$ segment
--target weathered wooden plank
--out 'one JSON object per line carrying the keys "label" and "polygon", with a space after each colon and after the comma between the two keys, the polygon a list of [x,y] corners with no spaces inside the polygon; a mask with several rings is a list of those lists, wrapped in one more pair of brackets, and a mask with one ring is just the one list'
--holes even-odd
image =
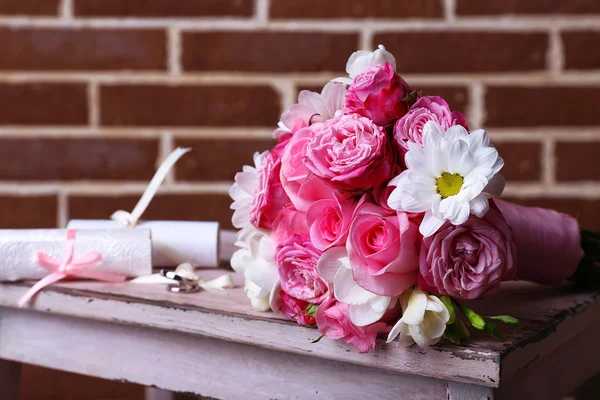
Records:
{"label": "weathered wooden plank", "polygon": [[347,399],[351,398],[406,399],[446,399],[446,385],[445,381],[279,351],[178,332],[76,318],[51,314],[4,308],[0,308],[0,358],[9,359],[114,380],[124,380],[159,388],[225,399],[298,399]]}
{"label": "weathered wooden plank", "polygon": [[[6,360],[0,359],[0,400],[18,400],[20,373],[21,368],[20,363]],[[2,322],[0,319],[0,325]]]}
{"label": "weathered wooden plank", "polygon": [[[425,350],[415,347],[403,348],[393,344],[387,345],[380,340],[376,350],[367,354],[360,354],[351,346],[339,341],[323,340],[316,344],[310,343],[320,335],[315,329],[302,327],[269,313],[259,313],[252,310],[240,296],[241,289],[234,289],[226,296],[206,292],[190,296],[167,293],[163,288],[126,284],[109,285],[100,283],[71,282],[45,291],[38,296],[31,308],[40,311],[71,316],[193,334],[285,352],[348,363],[380,369],[496,387],[499,381],[499,353],[473,347],[435,347]],[[0,306],[13,306],[26,287],[15,285],[2,285],[0,292]]]}
{"label": "weathered wooden plank", "polygon": [[447,400],[494,400],[494,389],[488,387],[480,386],[458,382],[449,381],[447,384]]}

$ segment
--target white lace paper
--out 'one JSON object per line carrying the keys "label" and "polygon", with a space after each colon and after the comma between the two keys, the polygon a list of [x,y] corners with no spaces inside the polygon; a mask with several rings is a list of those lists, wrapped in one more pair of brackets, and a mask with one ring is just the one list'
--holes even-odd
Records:
{"label": "white lace paper", "polygon": [[[122,230],[118,229],[104,229],[100,230],[77,230],[74,254],[79,256],[95,249],[102,254],[103,260],[89,269],[131,277],[148,275],[152,273],[152,247],[149,229]],[[65,245],[66,229],[41,229],[35,230],[22,229],[18,230],[0,230],[0,281],[15,281],[29,279],[40,279],[48,275],[49,271],[38,265],[34,260],[34,255],[38,252],[43,252],[58,260],[63,260],[65,256]]]}

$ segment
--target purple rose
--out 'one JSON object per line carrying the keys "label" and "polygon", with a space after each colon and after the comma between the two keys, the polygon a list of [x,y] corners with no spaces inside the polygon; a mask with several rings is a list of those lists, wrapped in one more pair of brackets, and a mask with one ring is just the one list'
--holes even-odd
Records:
{"label": "purple rose", "polygon": [[516,270],[516,248],[511,229],[495,204],[491,202],[489,210],[482,219],[471,215],[464,224],[457,226],[453,225],[448,222],[433,235],[423,239],[420,255],[420,268],[419,285],[423,290],[460,299],[474,299],[495,292],[502,281],[514,279]]}
{"label": "purple rose", "polygon": [[437,122],[445,132],[450,127],[456,125],[460,125],[464,127],[468,130],[467,122],[465,117],[461,112],[452,111],[446,101],[438,96],[425,96],[418,99],[407,114],[397,121],[394,127],[394,136],[396,141],[405,154],[408,150],[408,141],[422,145],[422,131],[425,124],[429,121]]}

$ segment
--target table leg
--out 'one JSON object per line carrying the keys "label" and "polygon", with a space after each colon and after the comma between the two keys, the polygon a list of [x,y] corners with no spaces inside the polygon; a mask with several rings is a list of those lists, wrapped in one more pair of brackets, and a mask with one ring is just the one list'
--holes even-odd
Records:
{"label": "table leg", "polygon": [[0,359],[0,400],[17,400],[18,397],[21,366],[20,363]]}
{"label": "table leg", "polygon": [[145,391],[145,400],[174,400],[174,393],[172,392],[156,388],[151,387],[147,387]]}
{"label": "table leg", "polygon": [[447,400],[494,400],[494,392],[493,388],[482,386],[457,382],[447,381]]}

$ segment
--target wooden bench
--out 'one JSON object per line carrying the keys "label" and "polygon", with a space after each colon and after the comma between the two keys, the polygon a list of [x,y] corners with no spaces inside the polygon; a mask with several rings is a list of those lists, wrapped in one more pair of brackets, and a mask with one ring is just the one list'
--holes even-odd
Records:
{"label": "wooden bench", "polygon": [[[16,392],[19,363],[26,363],[113,380],[126,381],[167,390],[227,399],[452,399],[555,399],[572,392],[587,380],[600,372],[600,352],[597,347],[600,336],[600,293],[575,291],[571,286],[546,287],[525,283],[509,283],[492,299],[471,303],[477,310],[489,314],[511,314],[521,319],[519,325],[501,327],[506,341],[497,343],[478,332],[465,346],[454,346],[444,343],[426,350],[414,346],[407,348],[379,343],[375,351],[363,355],[345,343],[326,339],[312,343],[320,335],[316,329],[299,326],[274,313],[260,313],[251,309],[241,287],[241,277],[233,274],[237,287],[224,295],[206,292],[187,295],[170,293],[161,286],[88,282],[65,282],[43,290],[27,309],[18,309],[15,304],[30,284],[0,284],[0,399],[12,399]],[[206,278],[215,277],[224,270],[206,270],[200,274]]]}

